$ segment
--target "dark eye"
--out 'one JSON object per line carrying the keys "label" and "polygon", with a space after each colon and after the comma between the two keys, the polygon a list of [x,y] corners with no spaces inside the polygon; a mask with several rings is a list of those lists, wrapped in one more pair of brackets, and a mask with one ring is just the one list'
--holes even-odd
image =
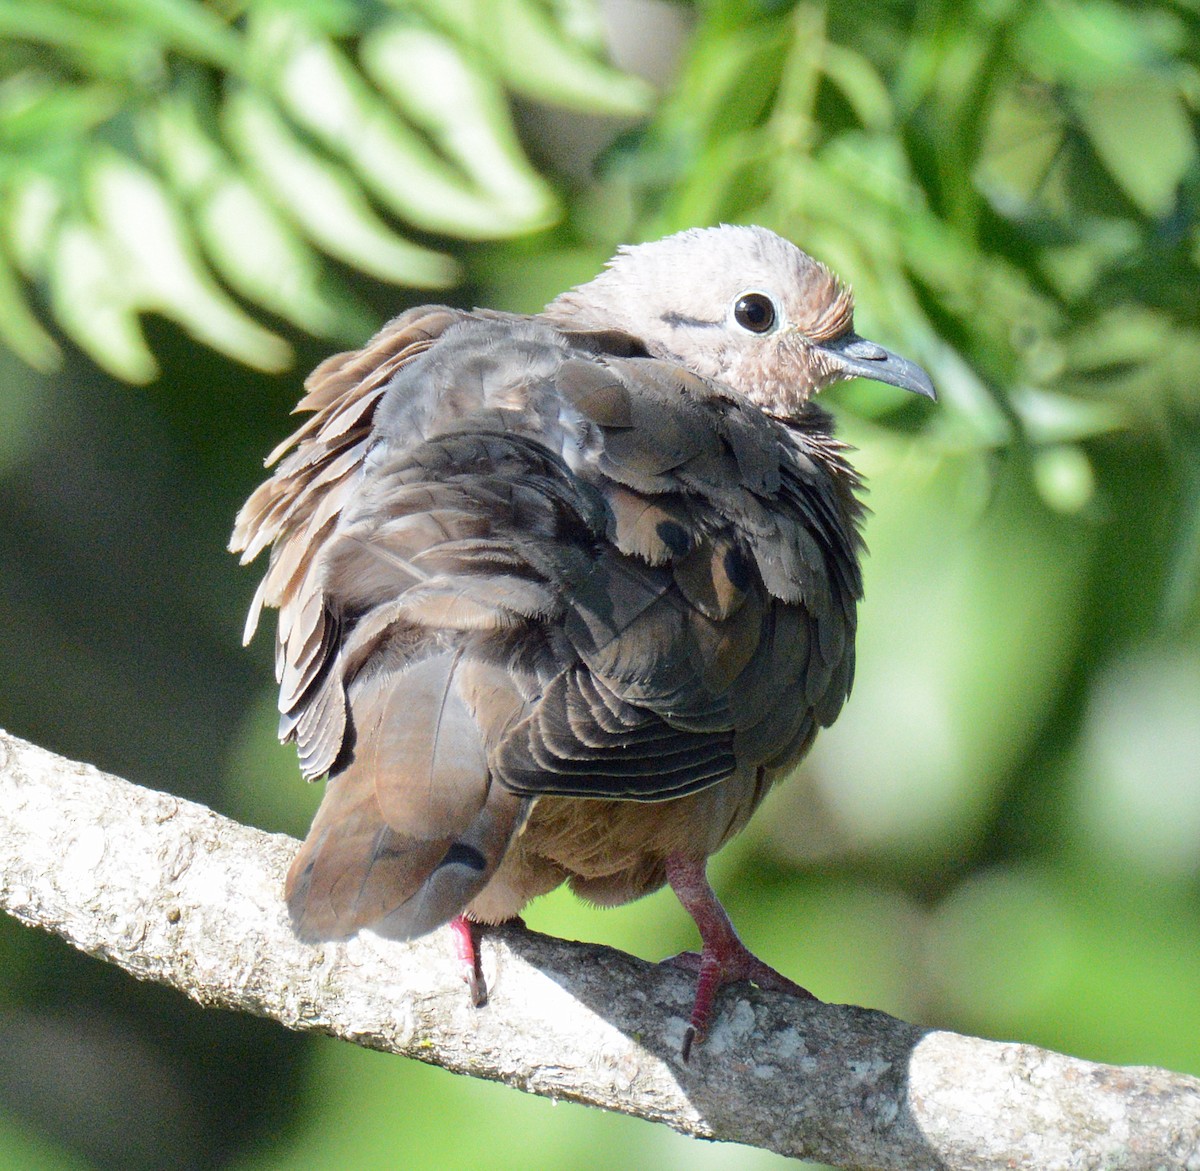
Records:
{"label": "dark eye", "polygon": [[751,332],[760,334],[769,331],[775,323],[776,317],[775,306],[769,297],[761,293],[747,293],[738,298],[734,307],[734,320],[743,328]]}

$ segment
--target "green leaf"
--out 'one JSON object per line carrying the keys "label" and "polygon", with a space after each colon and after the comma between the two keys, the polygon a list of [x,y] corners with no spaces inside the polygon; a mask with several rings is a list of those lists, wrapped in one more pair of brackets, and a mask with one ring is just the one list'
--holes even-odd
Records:
{"label": "green leaf", "polygon": [[633,117],[645,114],[653,106],[654,94],[648,83],[615,70],[559,34],[547,11],[530,0],[414,0],[415,5],[459,44],[466,46],[486,59],[509,86],[530,97],[554,105],[594,114]]}
{"label": "green leaf", "polygon": [[884,129],[891,124],[893,116],[892,100],[883,79],[864,56],[842,46],[830,43],[826,45],[822,60],[822,69],[831,82],[838,88],[852,107],[864,127],[870,129]]}
{"label": "green leaf", "polygon": [[[100,13],[94,20],[72,11],[60,3],[31,3],[27,0],[0,0],[0,39],[29,42],[52,49],[75,61],[93,75],[124,76],[130,72],[131,61],[136,57],[143,39],[137,31],[118,21],[111,9]],[[50,65],[54,59],[48,55],[45,64]]]}
{"label": "green leaf", "polygon": [[980,147],[975,176],[980,187],[1002,213],[1021,214],[1044,193],[1044,186],[1062,151],[1068,116],[1060,97],[1045,87],[1031,87],[1007,88],[999,95],[990,112],[985,138]]}
{"label": "green leaf", "polygon": [[1183,33],[1174,17],[1164,10],[1143,12],[1105,0],[1045,0],[1026,9],[1028,15],[1020,30],[1020,43],[1032,68],[1044,79],[1086,87],[1115,85],[1125,81],[1133,82],[1149,68],[1163,63],[1178,47]]}
{"label": "green leaf", "polygon": [[1189,114],[1174,86],[1141,80],[1137,86],[1103,87],[1078,99],[1079,114],[1097,153],[1123,190],[1148,216],[1165,216],[1174,206],[1181,182],[1197,161],[1196,137]]}
{"label": "green leaf", "polygon": [[[759,126],[774,101],[789,48],[791,23],[777,19],[734,29],[700,27],[675,94],[667,97],[659,122],[671,133],[681,136],[694,150],[706,146],[725,148],[730,138]],[[703,173],[690,172],[693,181],[703,181]]]}
{"label": "green leaf", "polygon": [[555,195],[528,163],[513,128],[504,91],[491,77],[472,67],[450,41],[440,35],[405,22],[390,22],[380,25],[362,41],[361,57],[369,75],[440,149],[453,160],[474,185],[493,199],[505,218],[530,230],[549,225],[560,213]]}
{"label": "green leaf", "polygon": [[119,272],[105,240],[93,226],[70,219],[55,232],[49,267],[51,296],[55,315],[65,330],[99,365],[124,382],[147,383],[156,376],[158,369],[142,335],[130,290]]}
{"label": "green leaf", "polygon": [[48,264],[57,225],[67,202],[66,197],[60,186],[47,176],[36,171],[26,171],[12,184],[4,209],[4,229],[14,258],[24,274],[32,278],[40,277]]}
{"label": "green leaf", "polygon": [[61,354],[58,346],[36,319],[23,296],[17,275],[10,266],[6,257],[0,254],[0,339],[33,368],[45,372],[55,370],[61,362]]}
{"label": "green leaf", "polygon": [[71,0],[76,7],[90,12],[106,23],[122,15],[135,27],[151,30],[171,49],[187,57],[207,63],[235,75],[242,74],[245,58],[240,34],[217,16],[210,6],[191,0]]}
{"label": "green leaf", "polygon": [[421,287],[447,287],[458,279],[457,265],[446,256],[414,244],[392,233],[375,215],[360,188],[342,166],[318,155],[299,141],[269,102],[245,88],[233,91],[223,106],[223,122],[235,150],[274,200],[325,252],[381,279]]}
{"label": "green leaf", "polygon": [[189,203],[197,234],[218,272],[238,294],[315,335],[351,340],[371,332],[372,324],[366,312],[352,308],[333,292],[334,283],[312,250],[266,198],[242,177],[222,148],[202,132],[191,106],[180,100],[154,110],[152,132],[169,179]]}
{"label": "green leaf", "polygon": [[1116,405],[1105,401],[1086,400],[1063,394],[1025,387],[1014,391],[1012,396],[1013,406],[1022,420],[1026,433],[1033,442],[1051,444],[1070,443],[1107,433],[1126,425],[1125,413]]}
{"label": "green leaf", "polygon": [[428,147],[423,137],[373,92],[347,58],[328,41],[311,33],[302,23],[281,12],[256,21],[252,43],[264,70],[269,69],[279,98],[289,114],[329,150],[347,162],[381,202],[398,215],[421,228],[468,238],[490,239],[544,225],[544,213],[531,221],[472,186],[468,179]]}
{"label": "green leaf", "polygon": [[115,152],[102,151],[96,153],[88,172],[88,189],[96,219],[121,261],[120,268],[135,304],[174,318],[201,341],[239,361],[264,370],[283,370],[291,364],[291,351],[287,343],[252,320],[218,288],[199,261],[183,218],[159,180],[150,172]]}
{"label": "green leaf", "polygon": [[60,140],[78,138],[89,133],[113,116],[120,106],[121,96],[115,87],[104,85],[66,86],[51,77],[27,73],[7,79],[0,88],[0,148],[12,155],[18,153],[35,156],[49,146],[54,149]]}

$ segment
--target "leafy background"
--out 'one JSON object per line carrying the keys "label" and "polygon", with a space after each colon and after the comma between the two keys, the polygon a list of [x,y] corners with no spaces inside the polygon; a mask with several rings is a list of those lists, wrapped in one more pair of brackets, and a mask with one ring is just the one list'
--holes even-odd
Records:
{"label": "leafy background", "polygon": [[[942,393],[936,409],[869,383],[828,392],[871,485],[870,549],[855,695],[838,724],[713,869],[716,884],[755,950],[829,1000],[865,1003],[929,1024],[1044,1044],[1089,1058],[1200,1070],[1200,230],[1200,15],[1184,0],[972,0],[961,3],[602,0],[305,0],[0,0],[0,725],[51,748],[268,828],[302,833],[317,797],[274,741],[268,639],[242,652],[238,633],[255,579],[223,552],[232,517],[287,423],[302,372],[405,307],[431,298],[528,310],[595,271],[617,244],[719,220],[765,223],[832,264],[856,286],[859,330],[923,362]],[[543,1100],[183,1003],[5,920],[0,930],[0,1168],[547,1167],[762,1167],[783,1162],[758,1152],[695,1143],[642,1123]],[[532,909],[532,926],[658,958],[692,944],[692,926],[668,894],[605,913],[554,894]]]}

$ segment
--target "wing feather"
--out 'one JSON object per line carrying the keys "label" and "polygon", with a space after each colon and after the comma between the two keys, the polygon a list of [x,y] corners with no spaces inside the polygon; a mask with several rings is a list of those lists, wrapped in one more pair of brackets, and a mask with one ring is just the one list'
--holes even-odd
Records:
{"label": "wing feather", "polygon": [[855,604],[859,594],[856,484],[824,416],[813,407],[792,426],[772,419],[723,388],[654,358],[624,335],[570,335],[528,319],[434,308],[404,314],[356,354],[336,356],[315,370],[299,408],[311,417],[273,453],[276,470],[240,512],[231,547],[250,558],[270,546],[272,559],[251,609],[248,636],[263,605],[277,607],[281,735],[296,740],[305,776],[331,775],[324,802],[287,882],[296,928],[307,938],[342,937],[365,925],[402,938],[421,933],[460,912],[492,880],[536,797],[566,796],[660,802],[726,783],[721,824],[741,825],[776,771],[795,761],[843,703],[852,677]]}

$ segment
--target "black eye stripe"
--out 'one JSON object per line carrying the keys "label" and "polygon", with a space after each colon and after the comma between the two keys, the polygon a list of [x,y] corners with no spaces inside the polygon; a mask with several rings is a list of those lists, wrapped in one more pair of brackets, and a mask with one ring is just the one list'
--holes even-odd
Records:
{"label": "black eye stripe", "polygon": [[723,321],[713,321],[695,318],[674,312],[669,312],[661,315],[660,320],[669,325],[675,327],[702,328],[716,328],[723,325]]}
{"label": "black eye stripe", "polygon": [[733,313],[734,318],[738,325],[750,332],[760,334],[769,331],[775,324],[777,315],[774,303],[765,293],[749,292],[740,296],[735,303]]}

